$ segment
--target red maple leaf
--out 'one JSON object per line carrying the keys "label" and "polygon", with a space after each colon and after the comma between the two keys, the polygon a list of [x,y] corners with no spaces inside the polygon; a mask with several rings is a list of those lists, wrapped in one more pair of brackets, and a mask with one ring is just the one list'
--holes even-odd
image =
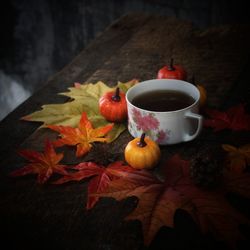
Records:
{"label": "red maple leaf", "polygon": [[237,131],[242,130],[250,130],[250,115],[246,113],[245,109],[243,104],[239,104],[239,105],[231,107],[226,111],[225,112],[216,110],[208,109],[207,108],[206,113],[210,118],[204,120],[204,126],[214,128],[215,133],[216,132],[224,129],[228,129]]}
{"label": "red maple leaf", "polygon": [[88,198],[86,208],[88,209],[92,208],[99,199],[99,197],[90,196],[92,194],[101,192],[106,189],[108,185],[112,180],[120,178],[121,176],[125,176],[127,172],[135,171],[132,167],[125,166],[122,162],[118,161],[110,164],[106,167],[97,164],[93,162],[84,162],[70,168],[77,171],[66,175],[53,183],[56,184],[62,184],[71,181],[80,181],[87,178],[92,177],[89,182],[88,187]]}
{"label": "red maple leaf", "polygon": [[144,239],[146,245],[150,244],[155,235],[162,226],[174,227],[174,215],[177,209],[182,209],[187,211],[198,225],[203,233],[212,232],[217,239],[222,240],[233,246],[237,239],[241,238],[240,232],[238,228],[238,224],[246,222],[246,218],[233,208],[224,197],[225,191],[220,189],[212,191],[206,191],[195,186],[189,176],[189,162],[182,160],[177,154],[166,162],[165,169],[165,182],[159,181],[151,172],[144,170],[132,172],[128,172],[124,178],[116,179],[111,182],[106,190],[99,192],[99,196],[112,197],[120,200],[130,196],[134,196],[138,197],[138,206],[126,219],[136,219],[141,221],[143,229]]}
{"label": "red maple leaf", "polygon": [[27,175],[30,174],[36,174],[38,175],[37,180],[39,184],[43,184],[44,183],[50,178],[53,173],[57,173],[63,175],[67,175],[66,166],[58,164],[60,162],[64,155],[63,153],[56,154],[56,153],[52,144],[49,140],[45,140],[45,148],[44,153],[36,152],[38,151],[28,150],[21,150],[18,152],[21,156],[30,161],[30,163],[25,166],[10,173],[10,176],[14,177]]}
{"label": "red maple leaf", "polygon": [[108,138],[103,137],[113,128],[113,124],[109,124],[105,126],[97,128],[93,128],[93,127],[90,121],[88,120],[87,115],[85,112],[83,112],[77,129],[69,126],[55,125],[47,125],[47,127],[51,129],[60,133],[61,138],[53,142],[53,144],[57,147],[59,147],[65,145],[76,146],[77,148],[76,152],[76,156],[79,157],[84,155],[90,151],[93,142],[107,142]]}

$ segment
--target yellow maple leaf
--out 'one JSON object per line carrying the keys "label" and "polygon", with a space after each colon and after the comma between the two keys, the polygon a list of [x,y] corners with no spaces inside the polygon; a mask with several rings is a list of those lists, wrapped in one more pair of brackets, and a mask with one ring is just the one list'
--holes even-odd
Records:
{"label": "yellow maple leaf", "polygon": [[227,152],[226,163],[226,164],[230,171],[237,173],[241,173],[245,170],[246,166],[250,164],[250,144],[247,144],[238,148],[228,144],[223,144],[222,146],[225,151]]}

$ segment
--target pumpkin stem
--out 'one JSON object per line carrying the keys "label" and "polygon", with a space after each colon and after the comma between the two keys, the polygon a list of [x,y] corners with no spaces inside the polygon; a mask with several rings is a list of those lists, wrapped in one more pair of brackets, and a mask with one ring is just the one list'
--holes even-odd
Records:
{"label": "pumpkin stem", "polygon": [[196,85],[195,82],[195,75],[193,74],[191,79],[191,83],[194,85]]}
{"label": "pumpkin stem", "polygon": [[145,139],[146,134],[144,133],[143,133],[140,138],[140,141],[136,144],[140,147],[145,147],[147,145],[144,139]]}
{"label": "pumpkin stem", "polygon": [[170,62],[168,66],[168,70],[170,71],[174,71],[175,69],[173,65],[173,57],[172,59],[171,57]]}
{"label": "pumpkin stem", "polygon": [[119,87],[117,87],[115,93],[112,97],[112,100],[118,102],[121,100],[120,94],[120,90]]}

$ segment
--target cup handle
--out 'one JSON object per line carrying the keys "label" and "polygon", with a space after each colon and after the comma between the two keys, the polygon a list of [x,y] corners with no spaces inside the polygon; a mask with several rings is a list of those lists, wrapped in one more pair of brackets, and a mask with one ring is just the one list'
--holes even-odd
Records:
{"label": "cup handle", "polygon": [[189,112],[185,114],[185,117],[195,119],[199,120],[198,121],[198,125],[197,129],[195,133],[191,135],[187,134],[184,137],[184,141],[188,141],[192,140],[197,137],[200,132],[202,128],[203,122],[203,117],[201,115],[190,112]]}

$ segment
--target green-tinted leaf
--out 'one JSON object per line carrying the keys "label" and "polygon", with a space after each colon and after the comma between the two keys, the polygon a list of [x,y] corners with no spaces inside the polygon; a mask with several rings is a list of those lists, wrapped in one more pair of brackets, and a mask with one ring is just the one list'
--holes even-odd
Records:
{"label": "green-tinted leaf", "polygon": [[[52,104],[44,105],[42,106],[42,110],[38,111],[35,112],[22,118],[23,120],[39,122],[43,122],[43,126],[45,126],[49,124],[54,125],[66,125],[74,127],[76,127],[79,123],[82,112],[86,111],[89,116],[93,115],[94,110],[90,110],[88,106],[88,105],[78,101],[73,101],[71,102],[60,104]],[[88,112],[92,113],[93,114],[88,114]]]}
{"label": "green-tinted leaf", "polygon": [[[76,84],[75,87],[69,88],[70,92],[61,93],[59,94],[67,96],[75,100],[61,104],[51,104],[43,105],[41,110],[28,115],[22,118],[24,120],[38,122],[43,122],[43,127],[47,125],[59,125],[75,127],[79,124],[80,119],[82,112],[86,112],[89,120],[90,120],[94,127],[98,127],[107,125],[109,123],[99,112],[98,102],[100,97],[106,92],[114,90],[116,88],[111,88],[104,84],[104,83],[100,81],[95,84],[90,83],[88,84]],[[115,140],[126,128],[126,124],[120,124],[116,123],[114,127],[109,133],[108,136],[111,141]],[[125,92],[132,86],[138,82],[137,80],[133,80],[126,83],[118,82],[118,86]]]}
{"label": "green-tinted leaf", "polygon": [[111,88],[104,84],[104,83],[100,81],[95,84],[90,83],[88,84],[78,84],[77,87],[72,87],[68,89],[71,91],[62,93],[59,94],[64,95],[76,100],[80,100],[86,102],[87,102],[89,98],[93,98],[97,101],[103,94],[109,91],[111,91],[115,88]]}
{"label": "green-tinted leaf", "polygon": [[135,85],[137,82],[138,84],[138,80],[136,79],[134,79],[128,82],[124,83],[123,83],[119,81],[117,85],[125,94],[128,90],[128,89]]}
{"label": "green-tinted leaf", "polygon": [[108,142],[110,142],[116,139],[122,132],[126,130],[126,125],[123,123],[115,123],[113,129],[109,132],[107,137],[108,137],[110,141]]}

